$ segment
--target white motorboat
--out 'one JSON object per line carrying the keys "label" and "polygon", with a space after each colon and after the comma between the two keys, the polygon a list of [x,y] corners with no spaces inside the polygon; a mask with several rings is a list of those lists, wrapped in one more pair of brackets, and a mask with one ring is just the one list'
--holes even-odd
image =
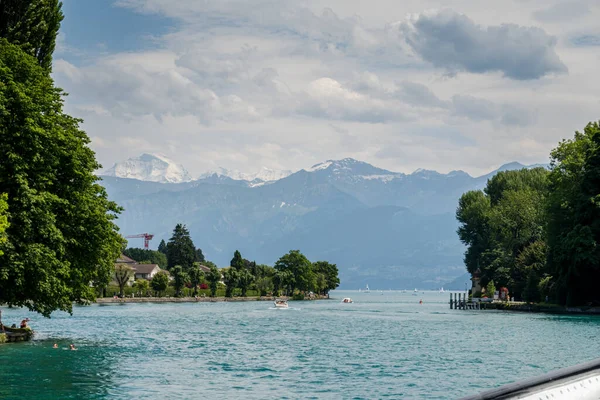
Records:
{"label": "white motorboat", "polygon": [[350,298],[344,298],[342,301],[342,303],[353,303],[353,300]]}
{"label": "white motorboat", "polygon": [[289,308],[287,300],[283,299],[276,299],[274,302],[275,309],[276,308],[280,308],[285,309]]}

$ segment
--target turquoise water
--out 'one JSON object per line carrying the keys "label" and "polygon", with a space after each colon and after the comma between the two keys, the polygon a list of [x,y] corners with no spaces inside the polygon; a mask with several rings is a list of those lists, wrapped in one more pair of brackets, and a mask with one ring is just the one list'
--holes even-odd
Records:
{"label": "turquoise water", "polygon": [[[291,310],[275,310],[270,302],[99,305],[75,308],[73,316],[58,312],[50,319],[18,309],[1,309],[4,323],[16,323],[28,315],[37,334],[31,343],[0,345],[0,399],[87,399],[302,398],[408,398],[449,399],[600,357],[600,317],[557,316],[489,311],[448,310],[448,293],[421,293],[417,296],[400,292],[364,293],[340,291],[331,295],[339,300],[307,302],[290,302]],[[355,304],[343,304],[338,301],[344,296],[352,296]],[[79,351],[67,351],[69,343],[74,343]],[[56,341],[61,349],[51,349]]]}

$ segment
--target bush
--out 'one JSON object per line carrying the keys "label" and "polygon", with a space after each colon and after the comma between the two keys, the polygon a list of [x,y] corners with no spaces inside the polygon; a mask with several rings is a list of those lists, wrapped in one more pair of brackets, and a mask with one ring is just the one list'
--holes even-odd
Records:
{"label": "bush", "polygon": [[304,294],[300,293],[297,293],[292,296],[292,300],[304,300]]}

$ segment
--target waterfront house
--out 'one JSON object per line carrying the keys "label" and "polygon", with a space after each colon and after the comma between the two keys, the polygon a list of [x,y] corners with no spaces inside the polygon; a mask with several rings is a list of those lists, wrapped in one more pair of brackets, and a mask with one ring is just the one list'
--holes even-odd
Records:
{"label": "waterfront house", "polygon": [[156,264],[136,264],[132,266],[134,270],[135,280],[142,279],[150,280],[162,269]]}

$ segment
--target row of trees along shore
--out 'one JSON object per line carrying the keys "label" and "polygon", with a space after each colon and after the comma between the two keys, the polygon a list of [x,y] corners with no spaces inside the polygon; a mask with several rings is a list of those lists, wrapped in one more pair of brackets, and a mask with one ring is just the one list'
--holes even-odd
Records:
{"label": "row of trees along shore", "polygon": [[[293,250],[281,257],[273,267],[244,259],[240,252],[236,250],[228,267],[219,270],[215,264],[205,259],[201,249],[196,248],[185,225],[177,224],[169,241],[161,241],[157,251],[135,248],[127,248],[122,253],[142,263],[152,263],[166,269],[168,273],[158,272],[149,283],[143,279],[137,280],[130,292],[145,295],[150,289],[163,295],[171,284],[174,296],[206,294],[213,296],[221,294],[226,297],[256,295],[284,295],[301,297],[310,292],[325,296],[330,291],[339,286],[338,270],[336,265],[325,261],[310,262],[299,250]],[[133,274],[133,270],[126,265],[117,265],[114,272],[120,293],[124,294],[127,283]],[[209,267],[210,271],[203,271],[201,266]]]}
{"label": "row of trees along shore", "polygon": [[576,132],[572,139],[562,141],[550,154],[550,169],[538,168],[500,172],[488,181],[484,191],[469,191],[461,196],[456,214],[459,224],[458,235],[467,248],[464,259],[468,272],[480,275],[482,287],[508,287],[511,296],[528,302],[549,301],[563,305],[591,305],[600,306],[600,291],[598,287],[600,280],[600,125],[596,122],[588,124],[582,132]]}

